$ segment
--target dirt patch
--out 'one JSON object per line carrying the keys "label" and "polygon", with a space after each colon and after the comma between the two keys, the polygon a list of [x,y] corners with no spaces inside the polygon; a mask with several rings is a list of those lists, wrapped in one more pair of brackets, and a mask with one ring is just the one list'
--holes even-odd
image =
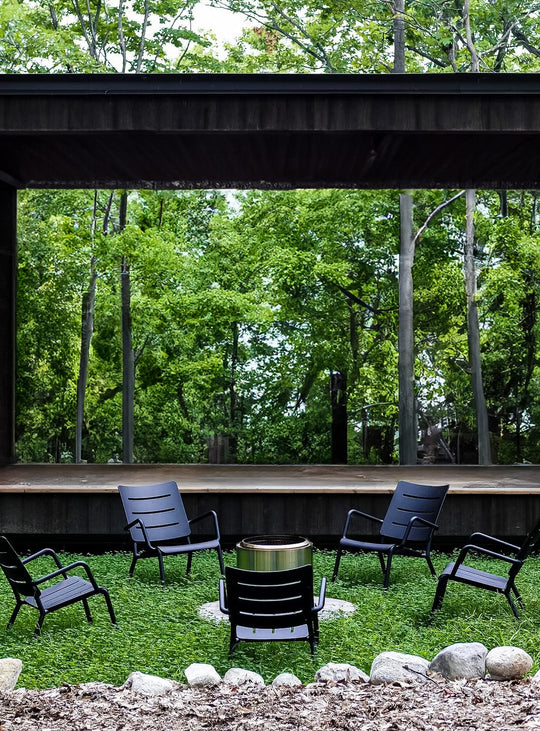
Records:
{"label": "dirt patch", "polygon": [[315,684],[306,688],[245,690],[223,685],[208,691],[179,686],[178,690],[161,697],[147,697],[99,683],[39,691],[21,689],[12,693],[0,695],[0,731],[16,729],[35,729],[41,731],[176,731],[195,731],[204,730],[239,731],[270,728],[286,731],[400,731],[429,731],[440,729],[485,731],[519,729],[540,729],[540,684],[526,680],[518,682],[431,682],[409,686],[374,686],[362,683],[327,685]]}

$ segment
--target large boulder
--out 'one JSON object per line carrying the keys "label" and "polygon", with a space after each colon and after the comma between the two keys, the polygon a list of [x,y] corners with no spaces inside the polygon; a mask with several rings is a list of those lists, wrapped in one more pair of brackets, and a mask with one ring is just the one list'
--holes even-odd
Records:
{"label": "large boulder", "polygon": [[369,681],[373,684],[424,682],[427,680],[427,673],[429,665],[428,661],[421,657],[397,652],[390,651],[381,653],[373,660],[371,668]]}
{"label": "large boulder", "polygon": [[17,682],[23,666],[21,660],[16,658],[2,658],[0,661],[0,692],[8,692],[13,690]]}
{"label": "large boulder", "polygon": [[171,680],[136,671],[130,674],[124,685],[125,689],[129,689],[133,692],[148,696],[156,696],[168,694],[179,685]]}
{"label": "large boulder", "polygon": [[283,672],[274,678],[272,682],[272,686],[277,687],[297,687],[304,686],[302,682],[298,677],[291,673]]}
{"label": "large boulder", "polygon": [[198,687],[213,686],[218,684],[221,682],[221,678],[215,669],[211,664],[201,663],[193,663],[185,669],[184,672],[189,686]]}
{"label": "large boulder", "polygon": [[370,677],[361,670],[352,665],[345,663],[328,663],[316,672],[315,677],[315,682],[348,682],[358,680],[368,682]]}
{"label": "large boulder", "polygon": [[265,682],[261,675],[252,671],[247,670],[240,668],[230,668],[225,674],[223,679],[224,683],[238,687],[244,685],[265,686]]}
{"label": "large boulder", "polygon": [[430,664],[429,668],[430,672],[437,673],[449,680],[482,678],[485,677],[487,649],[482,643],[476,642],[471,643],[457,643],[447,647],[437,654]]}
{"label": "large boulder", "polygon": [[503,646],[492,649],[487,655],[486,660],[486,669],[492,679],[499,680],[504,680],[521,679],[531,670],[533,663],[531,656],[526,652],[518,647],[508,646]]}

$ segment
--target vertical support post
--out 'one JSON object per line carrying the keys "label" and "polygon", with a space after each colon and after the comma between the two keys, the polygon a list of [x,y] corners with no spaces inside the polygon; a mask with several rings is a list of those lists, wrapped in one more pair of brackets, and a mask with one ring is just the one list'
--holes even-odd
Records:
{"label": "vertical support post", "polygon": [[16,334],[16,298],[17,252],[16,222],[17,216],[17,192],[15,188],[7,185],[0,185],[0,465],[13,463],[15,459],[15,360]]}

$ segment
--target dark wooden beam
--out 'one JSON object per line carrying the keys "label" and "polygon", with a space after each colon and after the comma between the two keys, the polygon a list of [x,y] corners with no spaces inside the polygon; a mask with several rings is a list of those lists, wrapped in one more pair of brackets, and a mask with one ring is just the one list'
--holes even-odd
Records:
{"label": "dark wooden beam", "polygon": [[8,464],[14,461],[15,361],[15,304],[17,260],[16,249],[16,235],[17,195],[15,187],[0,184],[0,464]]}
{"label": "dark wooden beam", "polygon": [[445,188],[540,189],[540,91],[537,74],[271,75],[34,75],[0,75],[0,173],[21,188],[282,188]]}

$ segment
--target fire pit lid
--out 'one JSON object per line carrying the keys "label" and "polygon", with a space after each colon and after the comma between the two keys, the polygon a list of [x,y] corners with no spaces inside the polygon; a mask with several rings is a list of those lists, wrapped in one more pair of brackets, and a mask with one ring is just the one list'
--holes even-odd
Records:
{"label": "fire pit lid", "polygon": [[240,548],[255,551],[266,551],[287,550],[307,548],[312,545],[311,541],[301,536],[287,535],[261,535],[244,538],[236,545]]}

